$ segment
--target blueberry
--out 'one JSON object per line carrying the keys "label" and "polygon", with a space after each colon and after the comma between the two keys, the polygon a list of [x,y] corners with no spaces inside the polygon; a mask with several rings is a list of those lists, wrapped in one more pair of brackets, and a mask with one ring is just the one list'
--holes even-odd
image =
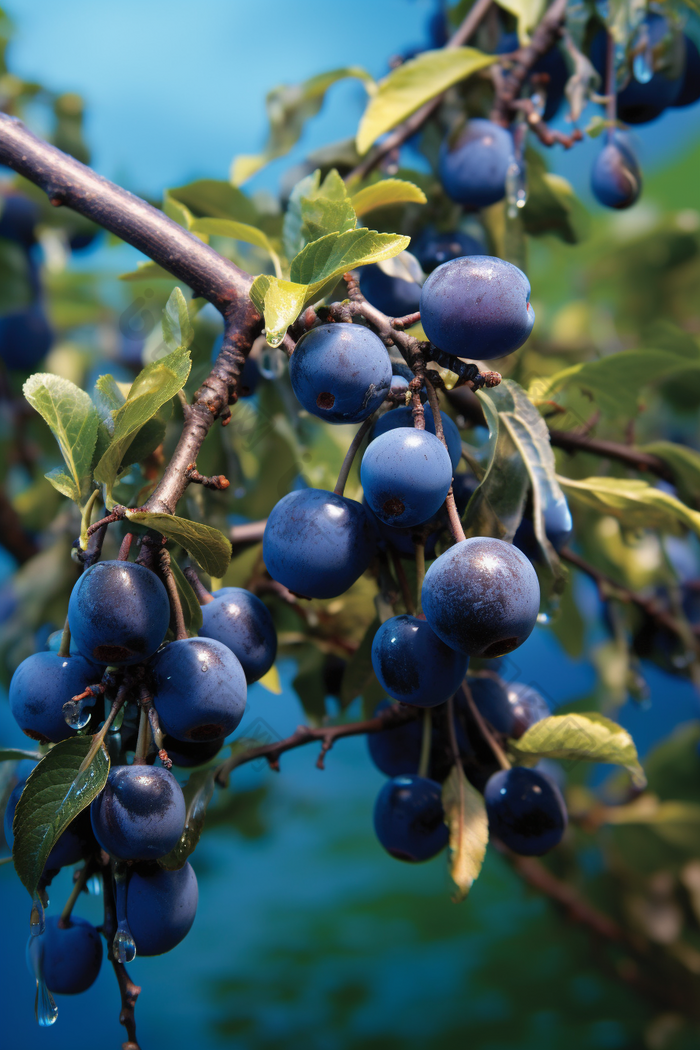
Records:
{"label": "blueberry", "polygon": [[268,518],[263,537],[263,559],[270,575],[296,594],[311,598],[332,598],[344,593],[368,568],[376,549],[376,541],[372,525],[362,505],[353,500],[324,490],[307,489],[287,494],[277,503]]}
{"label": "blueberry", "polygon": [[44,651],[32,655],[23,661],[13,674],[9,690],[9,700],[12,713],[19,726],[26,735],[43,743],[56,743],[75,734],[75,730],[66,723],[63,713],[63,705],[74,696],[83,692],[86,686],[96,683],[103,673],[81,655],[63,657],[53,652]]}
{"label": "blueberry", "polygon": [[135,869],[129,879],[126,911],[128,924],[139,956],[155,956],[170,951],[184,939],[194,922],[198,901],[198,888],[196,876],[190,864],[186,864],[178,870],[164,870],[156,865]]}
{"label": "blueberry", "polygon": [[46,316],[44,309],[40,302],[36,301],[27,306],[4,315],[0,317],[0,357],[8,368],[15,369],[29,370],[45,357],[53,344],[54,334]]}
{"label": "blueberry", "polygon": [[375,333],[359,324],[338,323],[321,325],[304,334],[299,341],[290,360],[289,374],[294,392],[304,408],[313,415],[333,423],[357,423],[367,418],[382,404],[389,390],[392,376],[390,361],[385,346]]}
{"label": "blueberry", "polygon": [[[45,866],[45,872],[52,872],[78,863],[96,846],[92,832],[88,810],[82,810],[71,822],[61,835],[49,854]],[[9,797],[4,816],[3,829],[7,846],[12,850],[14,839],[13,823],[16,807],[27,781],[23,778],[13,789]]]}
{"label": "blueberry", "polygon": [[395,858],[411,862],[425,861],[435,856],[447,845],[449,834],[444,818],[440,785],[433,780],[415,775],[399,775],[388,781],[379,792],[374,809],[374,829],[381,845]]}
{"label": "blueberry", "polygon": [[39,220],[40,210],[35,202],[20,194],[13,193],[3,197],[0,213],[0,237],[14,241],[27,249],[35,242],[35,227]]}
{"label": "blueberry", "polygon": [[417,258],[425,273],[430,273],[438,266],[446,262],[459,257],[479,255],[484,253],[484,246],[477,238],[459,231],[448,233],[438,233],[429,228],[424,231],[416,242],[414,250]]}
{"label": "blueberry", "polygon": [[528,559],[515,547],[498,539],[475,537],[457,543],[433,562],[426,575],[422,590],[422,606],[428,622],[439,637],[454,649],[467,655],[491,658],[507,654],[523,643],[533,630],[539,610],[540,592],[537,576]]}
{"label": "blueberry", "polygon": [[453,471],[449,455],[441,441],[428,431],[405,427],[390,430],[375,438],[366,449],[361,464],[361,480],[367,502],[376,515],[383,521],[393,526],[414,526],[426,521],[435,515],[444,502],[451,484]]}
{"label": "blueberry", "polygon": [[[363,504],[375,530],[379,547],[385,549],[387,542],[403,557],[415,558],[415,551],[414,536],[423,539],[423,531],[430,523],[412,527],[400,528],[393,527],[380,520],[373,512],[365,501]],[[426,559],[434,558],[437,541],[442,530],[438,523],[424,538],[425,554]]]}
{"label": "blueberry", "polygon": [[245,710],[247,689],[245,674],[238,659],[227,646],[213,638],[188,638],[171,642],[155,656],[150,666],[152,673],[154,702],[163,730],[177,739],[185,741],[204,741],[221,739],[236,729]]}
{"label": "blueberry", "polygon": [[91,804],[91,818],[93,831],[101,847],[116,858],[123,860],[155,860],[171,851],[179,841],[185,827],[186,807],[182,790],[172,774],[163,768],[144,765],[120,765],[111,769],[104,789]]}
{"label": "blueberry", "polygon": [[258,680],[269,671],[275,660],[277,649],[277,637],[272,617],[268,609],[258,597],[245,589],[236,587],[227,587],[215,592],[215,600],[202,606],[203,626],[199,633],[201,637],[214,638],[228,647],[239,660],[249,685]]}
{"label": "blueberry", "polygon": [[33,976],[35,969],[31,961],[35,953],[40,953],[43,976],[50,991],[55,994],[80,994],[92,986],[100,971],[103,951],[100,934],[90,923],[83,919],[71,915],[67,928],[59,927],[59,917],[52,916],[47,918],[44,933],[35,938],[30,938],[27,948],[28,965]]}
{"label": "blueberry", "polygon": [[[547,538],[557,552],[561,551],[568,543],[573,533],[573,523],[566,498],[562,496],[557,500],[547,504],[544,514],[545,533]],[[512,542],[533,562],[541,561],[541,553],[535,532],[532,518],[528,514],[522,518]]]}
{"label": "blueberry", "polygon": [[513,139],[510,132],[489,120],[476,118],[470,120],[459,134],[449,136],[442,144],[439,156],[439,176],[446,194],[454,201],[470,209],[478,209],[492,204],[504,198],[507,169],[513,160]]}
{"label": "blueberry", "polygon": [[567,825],[567,812],[560,790],[550,777],[534,769],[514,767],[494,773],[487,782],[484,794],[491,835],[495,836],[516,853],[527,856],[539,856],[549,851],[560,842]]}
{"label": "blueberry", "polygon": [[388,694],[398,701],[423,707],[432,707],[443,703],[458,689],[466,674],[468,658],[457,653],[438,638],[425,620],[408,615],[399,615],[391,618],[381,625],[374,637],[371,654],[373,667],[379,681]]}
{"label": "blueberry", "polygon": [[[668,106],[672,106],[680,95],[683,83],[683,76],[671,76],[672,70],[668,68],[656,70],[646,83],[639,82],[632,73],[627,83],[617,96],[617,117],[626,124],[647,123],[657,118]],[[656,52],[670,49],[666,46],[670,41],[672,51],[682,43],[677,39],[666,18],[658,14],[650,13],[644,19],[647,29],[649,46]],[[602,29],[593,39],[590,50],[590,59],[597,72],[605,79],[607,52],[607,33]]]}
{"label": "blueberry", "polygon": [[104,663],[118,665],[129,665],[142,662],[150,657],[162,642],[169,625],[170,609],[167,593],[163,584],[154,572],[134,562],[114,560],[95,563],[83,573],[74,587],[70,597],[68,615],[72,637],[84,657]]}
{"label": "blueberry", "polygon": [[369,265],[361,268],[359,282],[361,292],[370,303],[383,313],[391,317],[402,317],[416,312],[419,308],[421,286],[416,282],[387,274],[377,265]]}
{"label": "blueberry", "polygon": [[[379,732],[367,734],[367,744],[370,756],[376,767],[384,774],[391,777],[403,774],[417,774],[421,755],[423,727],[422,719],[418,718],[403,724],[385,729]],[[375,718],[385,710],[397,706],[388,700],[383,700],[377,706],[374,713]]]}
{"label": "blueberry", "polygon": [[[400,406],[382,414],[373,427],[370,440],[373,440],[392,429],[413,427],[413,414],[411,408],[407,406]],[[448,452],[452,465],[453,471],[457,469],[461,460],[462,450],[462,440],[457,426],[447,414],[441,411],[441,419]],[[434,417],[430,404],[424,404],[425,430],[432,434],[436,434]]]}
{"label": "blueberry", "polygon": [[409,387],[409,380],[401,375],[393,374],[390,387],[390,394],[405,394]]}
{"label": "blueberry", "polygon": [[421,298],[421,321],[426,334],[433,344],[446,353],[475,360],[487,360],[509,354],[524,344],[533,328],[535,314],[529,301],[530,284],[526,276],[516,267],[501,259],[483,255],[455,259],[440,266],[426,279]]}
{"label": "blueberry", "polygon": [[486,674],[469,678],[468,682],[473,699],[480,713],[496,731],[508,737],[519,739],[529,727],[552,713],[543,697],[534,689],[522,683],[505,683],[496,675]]}
{"label": "blueberry", "polygon": [[175,766],[182,768],[191,768],[204,764],[217,755],[222,748],[225,737],[206,741],[181,741],[164,733],[162,746]]}
{"label": "blueberry", "polygon": [[694,41],[684,34],[685,50],[685,65],[679,95],[671,105],[678,108],[694,104],[700,99],[700,52]]}
{"label": "blueberry", "polygon": [[619,134],[606,144],[598,155],[591,170],[591,189],[598,201],[605,206],[616,209],[624,209],[634,204],[640,195],[642,187],[642,176],[636,157],[627,143]]}

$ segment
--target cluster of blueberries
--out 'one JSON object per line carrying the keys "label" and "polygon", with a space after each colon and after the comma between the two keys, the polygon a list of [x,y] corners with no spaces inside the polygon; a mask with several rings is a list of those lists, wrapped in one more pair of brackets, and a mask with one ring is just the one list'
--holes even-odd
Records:
{"label": "cluster of blueberries", "polygon": [[19,193],[6,193],[0,199],[0,236],[21,248],[24,256],[30,292],[30,303],[0,316],[0,358],[8,368],[25,370],[34,367],[48,352],[54,340],[54,334],[46,314],[41,285],[39,267],[36,257],[36,243],[35,230],[39,217],[39,208],[34,202]]}
{"label": "cluster of blueberries", "polygon": [[[168,766],[193,767],[211,759],[239,724],[246,705],[247,684],[257,681],[272,667],[278,644],[270,611],[254,594],[237,587],[222,588],[213,596],[204,593],[200,636],[164,642],[172,615],[166,588],[157,574],[134,561],[100,561],[85,570],[72,590],[69,603],[70,656],[51,650],[33,654],[19,665],[10,683],[10,710],[24,733],[43,744],[61,742],[102,717],[97,708],[103,693],[110,702],[119,688],[131,690],[122,724],[106,738],[113,761],[104,790],[72,821],[51,850],[42,879],[47,886],[58,869],[94,856],[102,848],[117,862],[115,873],[118,928],[113,946],[120,961],[168,952],[186,936],[194,920],[198,900],[197,879],[189,863],[173,871],[156,863],[178,845],[185,829],[188,813],[182,788]],[[81,993],[96,980],[103,954],[97,929],[73,915],[64,920],[48,917],[43,934],[30,938],[28,955],[32,973],[54,993]],[[15,811],[26,783],[25,779],[15,786],[5,812],[4,834],[10,846],[16,834]],[[141,711],[152,703],[159,723],[148,746],[137,745]],[[126,764],[129,751],[136,751],[132,764]],[[154,765],[158,753],[164,765]]]}
{"label": "cluster of blueberries", "polygon": [[[456,728],[465,765],[485,795],[493,832],[514,849],[540,854],[560,840],[567,819],[559,790],[546,774],[532,769],[493,770],[493,753],[476,754],[469,740],[469,705],[460,700],[470,657],[496,658],[511,652],[529,637],[539,613],[540,595],[537,573],[520,547],[490,537],[473,537],[454,544],[432,562],[421,587],[422,615],[395,615],[381,625],[372,644],[372,664],[379,682],[393,702],[433,710],[433,763],[444,779],[453,761],[445,750],[445,703],[455,695],[460,723]],[[271,576],[295,594],[308,598],[334,598],[345,592],[369,566],[379,546],[390,545],[400,555],[414,555],[414,537],[425,544],[428,557],[433,558],[449,489],[464,506],[476,483],[472,476],[457,472],[462,448],[457,426],[441,411],[444,442],[437,437],[434,413],[425,405],[425,429],[415,428],[410,407],[396,407],[378,416],[359,467],[365,502],[360,503],[337,491],[304,488],[282,497],[269,516],[263,538],[263,559]],[[422,287],[419,304],[423,328],[434,346],[447,355],[486,360],[512,352],[525,342],[535,321],[524,273],[504,260],[482,255],[452,259],[436,267]],[[392,363],[377,334],[358,323],[319,324],[301,337],[290,360],[290,381],[301,406],[314,416],[335,424],[363,422],[379,409],[392,388]],[[374,823],[379,840],[393,856],[409,860],[426,860],[445,846],[447,838],[438,780],[417,775],[422,727],[415,721],[380,733],[368,743],[376,764],[393,778],[379,794]],[[497,733],[516,737],[543,714],[543,705],[498,685],[498,698],[484,715]],[[568,509],[548,526],[560,545],[569,537]],[[483,679],[474,678],[474,691],[480,699]]]}

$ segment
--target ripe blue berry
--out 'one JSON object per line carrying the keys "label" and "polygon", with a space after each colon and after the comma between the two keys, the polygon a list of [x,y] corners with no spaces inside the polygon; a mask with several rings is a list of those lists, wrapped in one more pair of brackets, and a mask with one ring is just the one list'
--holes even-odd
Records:
{"label": "ripe blue berry", "polygon": [[36,971],[30,958],[39,952],[44,980],[50,991],[55,994],[79,994],[89,989],[98,976],[101,966],[103,949],[100,934],[90,923],[83,919],[71,915],[67,928],[60,928],[58,916],[47,917],[44,933],[30,939],[27,949],[29,968],[33,975]]}
{"label": "ripe blue berry", "polygon": [[[416,774],[419,766],[422,743],[422,719],[415,719],[406,723],[388,728],[376,733],[367,734],[367,744],[370,756],[376,767],[384,774],[391,777],[403,774]],[[397,707],[390,700],[383,700],[376,707],[374,713],[375,717],[391,707]]]}
{"label": "ripe blue berry", "polygon": [[539,610],[540,592],[537,576],[528,559],[517,548],[498,539],[475,537],[457,543],[433,562],[426,575],[422,590],[422,606],[428,622],[439,637],[454,649],[471,656],[494,657],[505,655],[523,643],[534,628]]}
{"label": "ripe blue berry", "polygon": [[407,280],[387,274],[377,265],[367,265],[360,270],[360,289],[367,300],[379,310],[390,317],[401,317],[416,312],[419,304],[421,287],[417,282]]}
{"label": "ripe blue berry", "polygon": [[216,639],[199,637],[172,641],[154,657],[150,666],[152,673],[154,702],[163,730],[177,739],[185,741],[217,740],[236,730],[245,710],[247,689],[245,675],[238,659],[228,647]]}
{"label": "ripe blue berry", "polygon": [[489,120],[477,118],[468,121],[464,129],[456,135],[448,136],[441,146],[439,158],[439,176],[446,194],[454,201],[470,209],[480,209],[503,199],[505,195],[506,172],[513,159],[513,140],[510,132]]}
{"label": "ripe blue berry", "polygon": [[29,305],[0,317],[0,357],[8,368],[15,369],[29,370],[45,357],[53,344],[54,335],[41,302],[35,301]]}
{"label": "ripe blue berry", "polygon": [[431,707],[444,703],[456,691],[466,675],[468,658],[456,652],[438,638],[425,620],[408,615],[393,616],[379,627],[373,641],[371,655],[373,668],[382,686],[390,696],[401,702],[423,707]]}
{"label": "ripe blue berry", "polygon": [[263,538],[263,559],[270,575],[294,593],[311,598],[332,598],[344,593],[368,568],[376,549],[376,541],[371,523],[362,505],[353,500],[324,490],[307,489],[290,493],[280,500],[269,515]]}
{"label": "ripe blue berry", "polygon": [[700,99],[700,52],[694,41],[684,34],[685,50],[685,65],[679,94],[672,106],[678,108],[693,104]]}
{"label": "ripe blue berry", "polygon": [[376,515],[383,521],[395,527],[416,525],[428,520],[440,509],[450,488],[453,470],[449,455],[441,441],[428,431],[405,427],[390,430],[374,439],[365,450],[361,465],[361,480],[367,502]]}
{"label": "ripe blue berry", "polygon": [[435,856],[447,845],[449,834],[444,818],[440,785],[433,780],[415,775],[399,775],[388,781],[379,792],[374,808],[374,829],[381,845],[395,858],[411,862],[425,861]]}
{"label": "ripe blue berry", "polygon": [[202,607],[203,625],[199,636],[216,639],[229,648],[239,660],[249,685],[258,680],[269,671],[275,660],[277,649],[277,637],[272,617],[268,609],[258,597],[245,589],[236,587],[221,588],[215,594],[214,601],[208,602]]}
{"label": "ripe blue berry", "polygon": [[634,204],[640,195],[642,186],[642,176],[637,160],[632,150],[620,134],[606,144],[598,155],[591,170],[591,187],[593,193],[600,203],[607,207],[618,209],[624,209]]}
{"label": "ripe blue berry", "polygon": [[175,766],[182,768],[192,768],[206,763],[220,751],[225,738],[221,738],[207,741],[181,741],[164,733],[162,746]]}
{"label": "ripe blue berry", "polygon": [[473,236],[457,231],[450,233],[436,233],[434,229],[426,229],[421,235],[415,245],[415,253],[425,273],[430,273],[440,265],[451,260],[459,257],[479,255],[484,253],[484,245]]}
{"label": "ripe blue berry", "polygon": [[186,864],[178,870],[164,870],[156,865],[135,869],[129,879],[126,911],[127,921],[139,956],[153,956],[162,954],[171,950],[184,939],[194,922],[198,901],[198,886],[196,876],[190,864]]}
{"label": "ripe blue berry", "polygon": [[491,834],[517,853],[526,856],[539,856],[549,851],[560,842],[568,822],[565,804],[559,789],[550,777],[534,769],[515,767],[494,773],[486,784],[484,796]]}
{"label": "ripe blue berry", "polygon": [[337,323],[321,325],[304,334],[299,341],[290,360],[289,373],[293,389],[302,406],[313,415],[333,423],[354,423],[363,421],[374,412],[385,399],[390,387],[392,375],[390,361],[385,347],[375,333],[359,324]]}
{"label": "ripe blue berry", "polygon": [[28,249],[35,241],[35,229],[40,217],[40,211],[38,205],[33,201],[18,193],[12,193],[0,198],[1,203],[0,216],[0,237],[14,241]]}
{"label": "ripe blue berry", "polygon": [[455,259],[440,266],[426,279],[421,296],[421,321],[427,336],[436,347],[451,355],[477,360],[486,360],[507,355],[522,346],[531,332],[536,317],[529,301],[530,284],[526,276],[516,267],[501,259],[483,255]]}
{"label": "ripe blue berry", "polygon": [[409,387],[409,380],[401,375],[393,374],[390,387],[390,394],[405,394]]}
{"label": "ripe blue berry", "polygon": [[83,656],[99,662],[124,666],[142,662],[150,657],[162,642],[169,625],[170,609],[166,590],[159,578],[148,569],[134,562],[116,560],[98,562],[86,570],[75,585],[70,597],[68,612],[71,635]]}
{"label": "ripe blue berry", "polygon": [[172,774],[160,767],[141,765],[122,765],[111,769],[104,789],[91,804],[91,819],[94,834],[102,848],[120,860],[155,860],[171,851],[179,841],[185,826],[186,807],[182,790]]}
{"label": "ripe blue berry", "polygon": [[83,692],[86,686],[96,683],[101,677],[103,671],[81,655],[61,656],[57,653],[44,651],[34,654],[23,661],[15,671],[10,684],[9,698],[12,714],[20,727],[26,735],[43,743],[56,743],[75,734],[75,730],[66,723],[63,713],[63,705],[74,696]]}
{"label": "ripe blue berry", "polygon": [[505,683],[496,675],[486,674],[469,678],[468,682],[473,699],[480,713],[496,731],[508,737],[518,739],[532,725],[551,714],[549,707],[543,697],[534,689],[522,683]]}
{"label": "ripe blue berry", "polygon": [[[413,427],[413,416],[411,408],[407,406],[400,406],[382,414],[372,428],[371,441],[390,430]],[[453,471],[457,469],[461,459],[462,449],[461,437],[457,426],[447,414],[441,411],[441,419],[448,452],[452,465]],[[436,434],[434,417],[430,404],[424,404],[425,430],[434,435]]]}

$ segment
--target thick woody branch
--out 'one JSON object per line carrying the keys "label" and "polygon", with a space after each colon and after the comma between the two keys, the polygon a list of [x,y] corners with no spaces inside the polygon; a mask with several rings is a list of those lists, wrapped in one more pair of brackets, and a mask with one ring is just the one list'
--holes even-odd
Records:
{"label": "thick woody branch", "polygon": [[608,441],[591,438],[575,432],[550,429],[550,440],[553,445],[562,449],[570,454],[577,452],[586,452],[615,460],[642,472],[652,473],[670,482],[674,480],[673,472],[669,468],[658,456],[645,452],[634,447]]}

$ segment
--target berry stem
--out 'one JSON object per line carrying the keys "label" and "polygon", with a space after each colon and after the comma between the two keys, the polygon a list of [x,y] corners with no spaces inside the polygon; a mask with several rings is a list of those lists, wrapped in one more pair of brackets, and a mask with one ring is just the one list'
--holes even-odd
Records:
{"label": "berry stem", "polygon": [[133,765],[143,765],[147,764],[147,757],[150,746],[151,734],[148,714],[146,708],[142,706],[140,712],[139,727],[134,760]]}
{"label": "berry stem", "polygon": [[61,657],[70,657],[70,651],[71,633],[67,616],[66,618],[62,634],[60,646],[57,654]]}
{"label": "berry stem", "polygon": [[126,1028],[128,1042],[122,1044],[122,1050],[140,1050],[136,1035],[135,1007],[141,988],[132,982],[124,965],[116,960],[113,953],[113,941],[117,926],[113,879],[108,861],[102,867],[104,898],[104,918],[102,931],[107,943],[107,952],[118,982],[121,999],[120,1023]]}
{"label": "berry stem", "polygon": [[213,595],[204,587],[194,567],[188,566],[182,571],[192,588],[201,607],[215,600]]}
{"label": "berry stem", "polygon": [[188,638],[189,634],[185,625],[183,609],[176,581],[170,565],[170,554],[164,547],[160,553],[160,573],[168,593],[175,627],[175,640],[183,640]]}
{"label": "berry stem", "polygon": [[416,608],[419,615],[422,613],[422,588],[425,575],[425,547],[422,541],[419,542],[414,539],[414,543],[416,570]]}
{"label": "berry stem", "polygon": [[[511,764],[496,738],[479,711],[474,701],[470,688],[465,680],[462,684],[462,690],[471,712],[477,724],[482,735],[489,745],[494,755],[501,766],[502,769],[507,770],[511,768]],[[454,734],[454,727],[451,719],[451,733]]]}
{"label": "berry stem", "polygon": [[120,546],[119,551],[117,556],[117,560],[124,561],[128,561],[131,547],[134,538],[134,534],[130,532],[127,532],[124,537]]}
{"label": "berry stem", "polygon": [[617,116],[617,101],[615,67],[615,42],[612,34],[608,30],[607,37],[606,68],[605,88],[607,98],[606,105],[606,114],[607,120],[611,123],[607,130],[606,135],[607,141],[611,141],[614,134],[614,126]]}
{"label": "berry stem", "polygon": [[348,449],[339,473],[337,481],[333,492],[342,497],[353,462],[361,444],[374,422],[376,417],[376,413],[374,413],[364,421],[358,429]]}
{"label": "berry stem", "polygon": [[427,777],[429,772],[432,737],[432,716],[430,707],[425,707],[423,714],[423,722],[421,751],[418,771],[418,775],[422,777]]}
{"label": "berry stem", "polygon": [[93,742],[89,751],[78,770],[78,776],[88,768],[92,762],[99,749],[103,744],[107,734],[118,712],[126,701],[128,693],[132,683],[130,677],[125,677],[119,687],[116,698],[113,702],[109,713],[102,728],[93,738]]}
{"label": "berry stem", "polygon": [[88,879],[94,872],[95,866],[92,860],[88,860],[78,874],[70,894],[62,911],[58,922],[58,926],[63,929],[68,928],[73,908],[80,894],[84,889]]}
{"label": "berry stem", "polygon": [[[452,484],[445,499],[445,505],[447,512],[451,532],[456,542],[460,542],[466,539],[454,498]],[[436,391],[430,379],[426,373],[425,382],[428,398],[433,414],[436,434],[447,450],[447,443],[445,438],[438,398]]]}
{"label": "berry stem", "polygon": [[412,597],[408,581],[400,555],[392,545],[389,549],[393,565],[402,594],[403,600],[409,615],[414,615],[415,611],[415,606]]}

